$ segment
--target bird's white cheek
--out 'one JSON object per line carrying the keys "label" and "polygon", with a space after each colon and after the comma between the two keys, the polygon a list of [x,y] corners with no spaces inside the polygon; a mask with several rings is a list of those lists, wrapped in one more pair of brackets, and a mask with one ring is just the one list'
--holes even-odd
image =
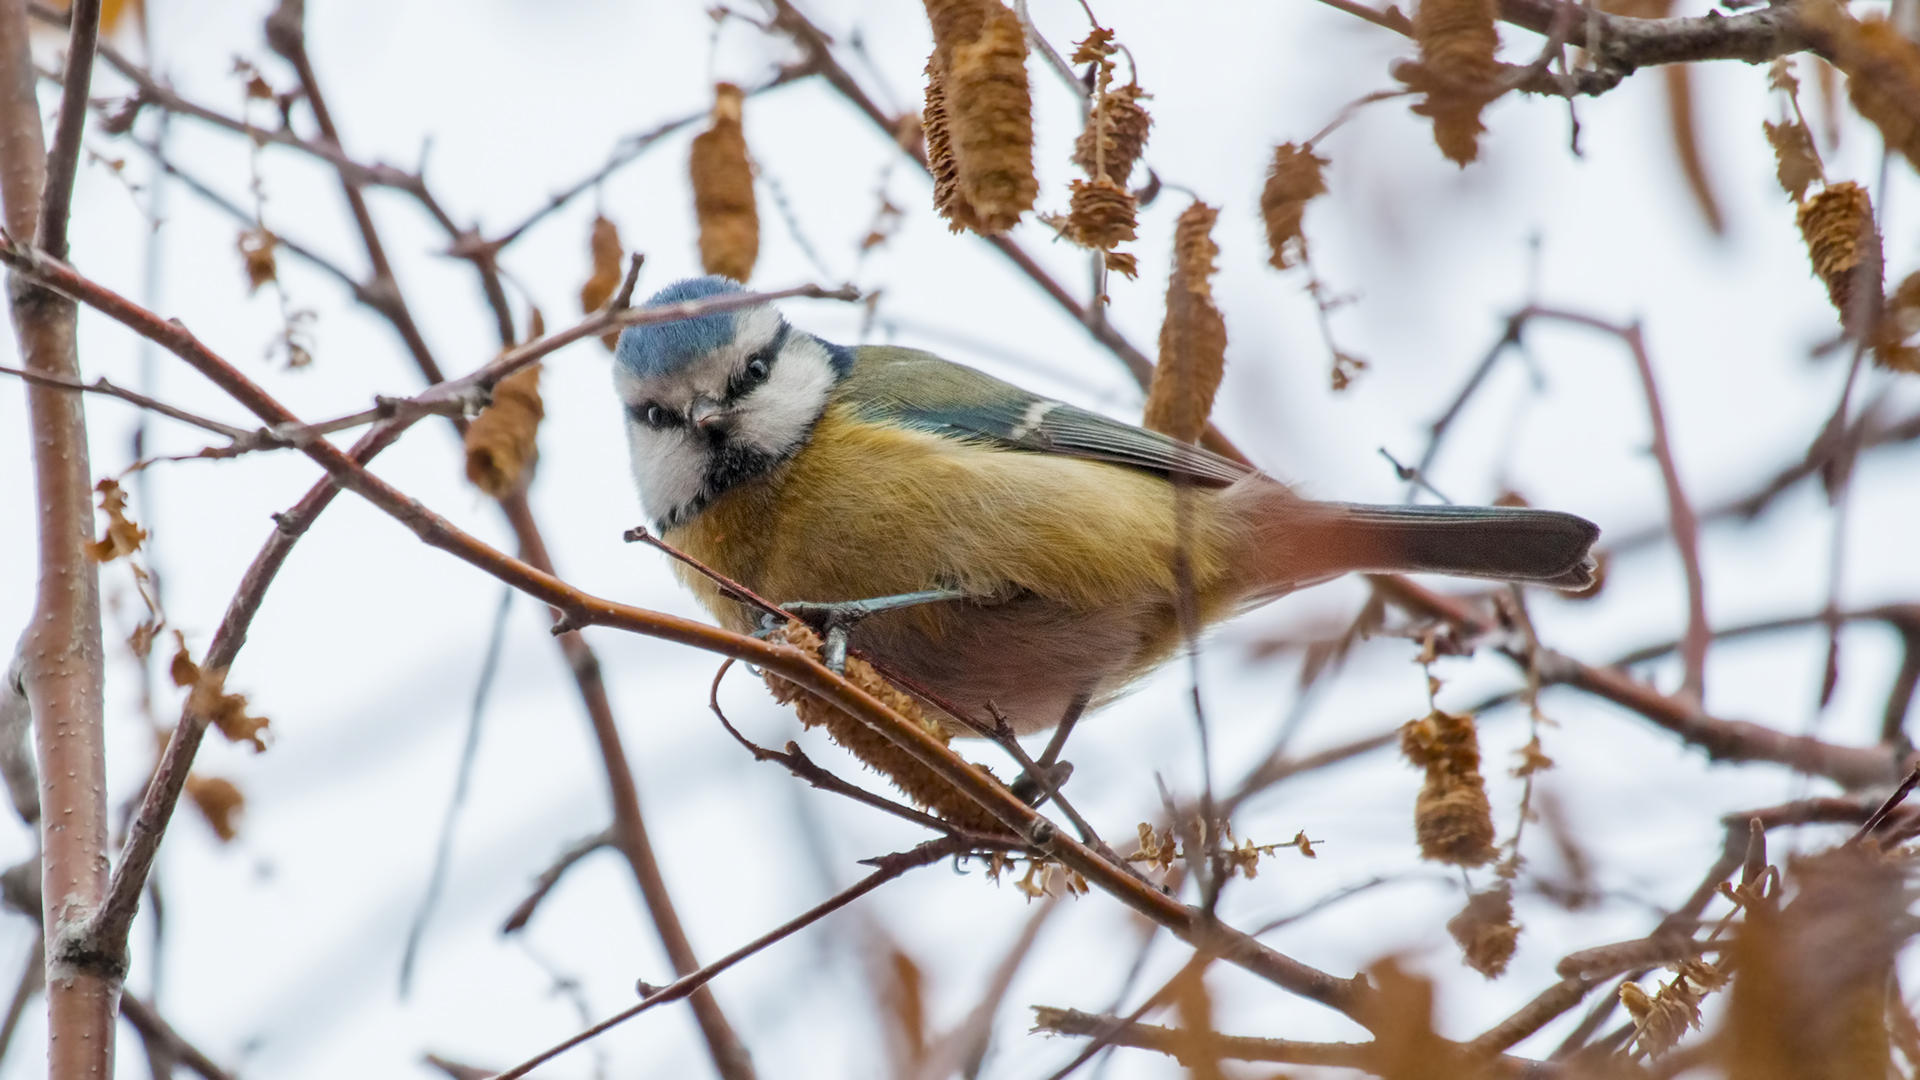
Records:
{"label": "bird's white cheek", "polygon": [[633,470],[643,507],[648,515],[656,520],[665,519],[702,496],[708,466],[707,453],[683,431],[676,429],[656,429],[631,423],[628,430]]}
{"label": "bird's white cheek", "polygon": [[746,398],[735,431],[735,438],[768,454],[784,455],[802,441],[819,415],[832,388],[834,374],[821,357],[788,355],[776,365],[769,381]]}

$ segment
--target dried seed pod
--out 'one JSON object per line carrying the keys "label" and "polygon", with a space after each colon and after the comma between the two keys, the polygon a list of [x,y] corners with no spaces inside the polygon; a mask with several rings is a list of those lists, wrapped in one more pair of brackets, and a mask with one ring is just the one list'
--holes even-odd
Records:
{"label": "dried seed pod", "polygon": [[535,364],[500,381],[494,389],[492,403],[471,422],[465,435],[466,473],[470,481],[494,498],[503,498],[518,490],[537,450],[537,431],[545,412],[538,387],[541,365]]}
{"label": "dried seed pod", "polygon": [[1797,202],[1804,201],[1806,191],[1813,183],[1824,180],[1823,171],[1808,130],[1797,119],[1777,125],[1771,122],[1762,122],[1766,135],[1776,157],[1776,172],[1780,187]]}
{"label": "dried seed pod", "polygon": [[1880,239],[1875,229],[1870,198],[1866,190],[1854,182],[1845,182],[1829,186],[1803,203],[1796,217],[1808,249],[1814,272],[1826,284],[1830,299],[1849,335],[1861,338],[1864,330],[1878,325],[1881,304],[1882,264]]}
{"label": "dried seed pod", "polygon": [[[622,260],[624,251],[616,225],[603,215],[596,217],[590,232],[590,250],[592,262],[592,274],[581,289],[580,300],[583,313],[591,315],[604,307],[622,282]],[[617,329],[600,336],[609,351],[616,347],[619,334]]]}
{"label": "dried seed pod", "polygon": [[1136,84],[1106,90],[1094,110],[1090,111],[1086,126],[1076,140],[1073,161],[1090,176],[1097,179],[1103,176],[1117,184],[1125,185],[1142,153],[1153,120],[1139,102],[1149,96]]}
{"label": "dried seed pod", "polygon": [[1180,217],[1176,227],[1173,266],[1167,290],[1167,310],[1159,341],[1159,360],[1148,393],[1143,422],[1146,427],[1189,442],[1196,442],[1206,427],[1215,395],[1224,373],[1225,323],[1211,296],[1210,282],[1218,249],[1209,236],[1218,211],[1196,200]]}
{"label": "dried seed pod", "polygon": [[759,228],[752,173],[742,127],[743,92],[737,85],[718,83],[710,128],[692,140],[690,171],[699,228],[699,245],[704,271],[744,282],[749,278],[758,254]]}
{"label": "dried seed pod", "polygon": [[1424,859],[1468,867],[1482,866],[1496,858],[1495,831],[1481,773],[1477,734],[1472,716],[1445,713],[1436,709],[1424,718],[1408,723],[1401,731],[1402,754],[1412,763],[1424,767],[1427,775],[1415,807],[1415,826]]}
{"label": "dried seed pod", "polygon": [[960,194],[959,167],[954,155],[946,108],[945,68],[937,51],[929,60],[926,70],[928,82],[921,121],[930,171],[933,177],[935,207],[942,216],[948,219],[950,231],[957,232],[967,229],[979,231],[978,221],[970,206]]}
{"label": "dried seed pod", "polygon": [[1271,251],[1270,264],[1279,269],[1286,269],[1298,264],[1305,256],[1306,242],[1302,229],[1304,209],[1311,199],[1328,191],[1322,173],[1328,162],[1312,153],[1308,148],[1288,143],[1276,147],[1261,198],[1261,210]]}
{"label": "dried seed pod", "polygon": [[1514,922],[1512,882],[1504,880],[1493,888],[1471,895],[1463,909],[1445,925],[1462,950],[1464,963],[1488,978],[1496,978],[1504,973],[1514,952],[1521,927]]}
{"label": "dried seed pod", "polygon": [[1462,166],[1477,158],[1477,138],[1485,129],[1479,118],[1483,108],[1502,92],[1497,83],[1500,68],[1495,56],[1500,42],[1495,26],[1498,0],[1421,0],[1412,21],[1421,56],[1419,63],[1402,65],[1399,73],[1412,89],[1425,92],[1424,100],[1413,107],[1414,113],[1433,118],[1436,143],[1446,157]]}
{"label": "dried seed pod", "polygon": [[[953,194],[966,203],[970,214],[949,213],[952,199],[940,205],[952,223],[987,235],[1010,229],[1032,205],[1039,189],[1033,172],[1031,102],[1025,64],[1027,49],[1023,25],[999,0],[926,0],[936,46],[930,66],[929,113],[937,93],[954,170]],[[930,148],[934,135],[928,122]]]}
{"label": "dried seed pod", "polygon": [[[845,712],[769,671],[763,676],[776,701],[795,704],[800,721],[807,727],[823,727],[831,739],[887,778],[914,803],[959,826],[977,832],[1004,833],[1004,826],[927,766],[875,730]],[[927,717],[917,700],[896,688],[858,656],[847,657],[844,677],[880,702],[946,744],[952,736],[939,722]],[[774,632],[771,639],[818,655],[823,642],[815,632],[801,624],[791,622]]]}
{"label": "dried seed pod", "polygon": [[1136,238],[1135,201],[1131,191],[1107,181],[1086,181],[1076,180],[1072,182],[1071,210],[1065,226],[1065,233],[1070,240],[1085,247],[1109,251],[1121,242]]}

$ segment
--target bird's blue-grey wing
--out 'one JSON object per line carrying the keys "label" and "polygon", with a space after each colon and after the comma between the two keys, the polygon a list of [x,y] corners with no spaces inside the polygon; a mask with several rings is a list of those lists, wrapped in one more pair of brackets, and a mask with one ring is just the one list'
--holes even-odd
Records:
{"label": "bird's blue-grey wing", "polygon": [[976,370],[921,351],[872,345],[857,350],[852,373],[841,383],[836,396],[866,418],[925,430],[946,437],[996,443],[1011,449],[1071,456],[1139,468],[1165,475],[1181,473],[1197,484],[1222,487],[1244,478],[1250,471],[1244,466],[1187,443],[1068,404],[1036,395]]}

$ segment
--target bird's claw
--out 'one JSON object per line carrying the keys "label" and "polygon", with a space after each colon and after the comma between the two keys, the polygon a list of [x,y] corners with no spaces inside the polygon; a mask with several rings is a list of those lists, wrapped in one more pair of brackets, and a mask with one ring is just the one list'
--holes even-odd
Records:
{"label": "bird's claw", "polygon": [[1073,766],[1070,762],[1061,761],[1039,767],[1047,782],[1043,783],[1031,773],[1024,773],[1009,786],[1012,793],[1030,806],[1039,807],[1066,783],[1073,771]]}

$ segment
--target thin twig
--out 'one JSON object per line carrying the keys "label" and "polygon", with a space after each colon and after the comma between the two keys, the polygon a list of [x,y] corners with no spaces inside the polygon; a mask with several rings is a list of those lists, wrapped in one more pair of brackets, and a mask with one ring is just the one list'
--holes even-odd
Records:
{"label": "thin twig", "polygon": [[538,907],[566,873],[578,862],[597,851],[615,845],[616,835],[614,828],[609,828],[571,844],[539,875],[529,895],[518,904],[501,927],[501,935],[508,935],[518,932],[526,926]]}
{"label": "thin twig", "polygon": [[162,1044],[177,1062],[186,1066],[206,1080],[234,1080],[233,1074],[222,1068],[203,1052],[185,1039],[150,1006],[131,993],[124,993],[120,1000],[120,1014],[147,1039]]}

